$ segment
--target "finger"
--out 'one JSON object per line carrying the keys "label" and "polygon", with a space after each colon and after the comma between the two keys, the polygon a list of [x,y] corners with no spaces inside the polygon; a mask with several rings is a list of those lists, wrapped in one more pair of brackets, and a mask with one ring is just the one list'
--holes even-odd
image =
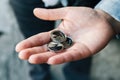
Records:
{"label": "finger", "polygon": [[21,51],[18,55],[20,59],[25,60],[27,60],[31,55],[45,52],[48,50],[47,47],[48,46],[38,46],[40,47],[35,47],[26,49]]}
{"label": "finger", "polygon": [[47,63],[50,64],[61,64],[67,62],[69,62],[82,59],[87,57],[91,55],[92,54],[90,50],[84,45],[79,43],[80,44],[76,44],[74,45],[66,51],[65,52],[58,55],[56,55],[50,58]]}
{"label": "finger", "polygon": [[50,57],[56,55],[56,53],[52,52],[46,52],[44,53],[43,53],[31,55],[28,61],[33,64],[39,64],[46,63]]}
{"label": "finger", "polygon": [[41,33],[31,37],[25,40],[24,40],[18,44],[17,43],[16,50],[18,52],[19,52],[24,49],[29,48],[31,48],[37,46],[41,46],[49,42],[50,40],[50,36],[49,32],[43,32],[45,33]]}
{"label": "finger", "polygon": [[55,20],[64,19],[64,18],[67,13],[67,8],[51,9],[47,9],[39,8],[35,8],[34,11],[33,11],[35,16],[41,19],[48,20]]}

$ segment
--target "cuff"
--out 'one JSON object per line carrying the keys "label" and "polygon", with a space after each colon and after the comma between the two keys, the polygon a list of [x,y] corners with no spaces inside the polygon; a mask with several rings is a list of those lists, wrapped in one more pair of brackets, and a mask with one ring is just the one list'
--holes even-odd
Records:
{"label": "cuff", "polygon": [[96,5],[95,9],[100,9],[106,12],[114,18],[119,21],[120,21],[120,6],[119,8],[120,4],[120,1],[118,0],[102,0]]}

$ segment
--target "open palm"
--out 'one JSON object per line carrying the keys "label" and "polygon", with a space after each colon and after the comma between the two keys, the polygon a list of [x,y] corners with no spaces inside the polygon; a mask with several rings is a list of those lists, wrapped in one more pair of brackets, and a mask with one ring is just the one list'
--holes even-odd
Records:
{"label": "open palm", "polygon": [[62,21],[58,27],[55,29],[63,31],[66,34],[71,37],[74,43],[71,47],[67,49],[63,52],[57,53],[48,51],[46,45],[50,40],[50,32],[52,31],[40,33],[25,40],[24,40],[17,45],[16,47],[16,51],[19,52],[19,57],[24,60],[28,60],[30,63],[37,64],[45,63],[52,64],[59,64],[72,61],[79,60],[90,56],[96,53],[105,47],[110,40],[114,34],[114,32],[111,27],[111,25],[108,20],[112,19],[111,18],[109,15],[100,10],[94,10],[90,8],[82,7],[65,7],[67,8],[53,9],[44,9],[38,8],[34,10],[34,13],[38,18],[46,20],[57,20],[61,19]]}

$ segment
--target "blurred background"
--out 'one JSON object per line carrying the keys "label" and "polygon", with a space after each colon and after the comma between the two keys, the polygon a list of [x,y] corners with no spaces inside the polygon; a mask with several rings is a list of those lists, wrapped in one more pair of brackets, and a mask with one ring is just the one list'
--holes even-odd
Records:
{"label": "blurred background", "polygon": [[[19,59],[18,58],[17,54],[14,49],[16,44],[20,41],[24,39],[23,36],[20,31],[16,20],[13,12],[8,2],[8,0],[0,0],[0,80],[31,80],[31,76],[29,74],[29,70],[30,68],[27,61],[23,61]],[[120,41],[116,39],[113,39],[104,50],[103,50],[99,53],[93,56],[92,64],[91,69],[91,79],[94,80],[120,80],[120,45]],[[65,80],[61,70],[62,68],[65,64],[60,64],[62,65],[51,66],[51,73],[54,80]]]}

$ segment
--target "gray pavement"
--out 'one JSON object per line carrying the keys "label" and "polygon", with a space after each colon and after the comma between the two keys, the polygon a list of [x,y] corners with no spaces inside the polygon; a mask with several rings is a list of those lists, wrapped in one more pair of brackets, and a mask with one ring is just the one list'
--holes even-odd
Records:
{"label": "gray pavement", "polygon": [[120,80],[120,40],[115,40],[117,39],[113,40],[107,45],[109,46],[106,46],[106,48],[94,56],[93,61],[91,72],[91,73],[93,80]]}
{"label": "gray pavement", "polygon": [[[29,69],[30,69],[28,65],[28,62],[24,61],[18,59],[17,53],[15,53],[14,49],[16,44],[20,41],[24,39],[22,34],[21,33],[17,24],[17,22],[11,8],[8,3],[8,0],[1,0],[0,3],[0,32],[4,33],[0,36],[0,80],[22,80],[20,79],[25,80],[31,80],[30,76],[29,75]],[[63,65],[58,65],[60,66],[51,66],[51,73],[54,80],[64,80],[64,75],[63,77],[62,72],[61,70]]]}
{"label": "gray pavement", "polygon": [[21,77],[24,80],[30,80],[29,73],[28,74],[29,69],[27,63],[24,61],[22,61],[17,58],[17,54],[15,53],[14,48],[16,43],[23,39],[23,37],[20,32],[18,28],[18,26],[11,9],[8,4],[8,0],[1,0],[0,3],[0,32],[4,32],[3,33],[0,37],[0,80],[21,80]]}
{"label": "gray pavement", "polygon": [[[0,0],[0,32],[4,33],[0,36],[0,80],[31,80],[30,76],[29,75],[29,67],[26,61],[19,60],[17,56],[17,52],[16,54],[14,50],[16,44],[20,41],[24,39],[20,31],[13,13],[8,3],[8,0]],[[99,53],[93,57],[93,60],[91,70],[91,74],[92,80],[120,80],[120,45],[120,41],[118,40],[112,40],[106,48]],[[63,63],[62,65],[58,65],[54,66],[51,67],[51,72],[54,79],[55,80],[65,80],[63,75],[62,74],[62,70],[61,70],[64,65]]]}

